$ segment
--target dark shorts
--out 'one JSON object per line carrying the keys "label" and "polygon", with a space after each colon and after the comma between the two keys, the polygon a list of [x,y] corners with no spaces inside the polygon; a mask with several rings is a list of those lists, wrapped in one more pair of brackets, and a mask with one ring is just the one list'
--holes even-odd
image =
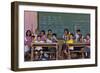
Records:
{"label": "dark shorts", "polygon": [[84,48],[84,52],[90,52],[90,48]]}

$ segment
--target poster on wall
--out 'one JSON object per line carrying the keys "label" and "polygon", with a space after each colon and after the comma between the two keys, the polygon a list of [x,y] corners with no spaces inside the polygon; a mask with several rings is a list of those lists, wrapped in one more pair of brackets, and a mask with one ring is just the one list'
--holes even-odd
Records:
{"label": "poster on wall", "polygon": [[57,4],[42,3],[24,2],[12,2],[11,5],[11,68],[13,71],[17,71],[36,70],[52,69],[67,68],[86,67],[98,66],[97,65],[97,7],[95,6],[87,6],[77,5]]}

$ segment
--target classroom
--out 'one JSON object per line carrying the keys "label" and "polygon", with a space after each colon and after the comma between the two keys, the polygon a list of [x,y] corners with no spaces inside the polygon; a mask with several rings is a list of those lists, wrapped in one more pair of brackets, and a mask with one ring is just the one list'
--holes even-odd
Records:
{"label": "classroom", "polygon": [[43,61],[60,60],[78,59],[86,59],[91,57],[90,54],[91,54],[90,49],[91,49],[90,46],[90,14],[74,13],[69,13],[51,12],[44,12],[28,11],[24,11],[24,61]]}

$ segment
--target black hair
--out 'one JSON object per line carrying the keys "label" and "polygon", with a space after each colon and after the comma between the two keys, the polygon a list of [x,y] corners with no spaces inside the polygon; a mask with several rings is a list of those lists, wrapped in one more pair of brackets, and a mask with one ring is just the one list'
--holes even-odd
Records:
{"label": "black hair", "polygon": [[41,30],[41,33],[42,31],[44,35],[45,34],[45,30]]}
{"label": "black hair", "polygon": [[70,31],[66,28],[63,30],[68,32]]}
{"label": "black hair", "polygon": [[38,35],[36,36],[41,38],[41,35]]}
{"label": "black hair", "polygon": [[85,35],[90,37],[90,33],[88,33]]}
{"label": "black hair", "polygon": [[74,34],[72,33],[69,34],[72,35],[74,38]]}
{"label": "black hair", "polygon": [[57,37],[57,34],[55,33],[51,34],[56,37]]}
{"label": "black hair", "polygon": [[81,30],[79,29],[75,30],[78,32],[81,32]]}
{"label": "black hair", "polygon": [[34,34],[33,36],[32,34],[32,38],[35,38]]}
{"label": "black hair", "polygon": [[[26,32],[26,36],[31,36],[31,30],[27,30]],[[28,35],[28,32],[30,32],[30,35]]]}

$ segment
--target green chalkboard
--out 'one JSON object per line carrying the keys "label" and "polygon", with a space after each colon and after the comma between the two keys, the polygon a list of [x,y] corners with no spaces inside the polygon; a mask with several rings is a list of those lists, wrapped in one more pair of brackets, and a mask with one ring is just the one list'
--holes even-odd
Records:
{"label": "green chalkboard", "polygon": [[68,28],[70,32],[75,33],[76,28],[77,29],[80,29],[83,35],[83,36],[87,35],[85,34],[90,32],[90,14],[86,14],[76,13],[65,13],[51,12],[38,12],[38,16],[39,28],[40,31],[43,30],[47,31],[48,29],[52,29],[53,32],[56,33],[58,38],[62,38],[63,34],[65,28]]}

